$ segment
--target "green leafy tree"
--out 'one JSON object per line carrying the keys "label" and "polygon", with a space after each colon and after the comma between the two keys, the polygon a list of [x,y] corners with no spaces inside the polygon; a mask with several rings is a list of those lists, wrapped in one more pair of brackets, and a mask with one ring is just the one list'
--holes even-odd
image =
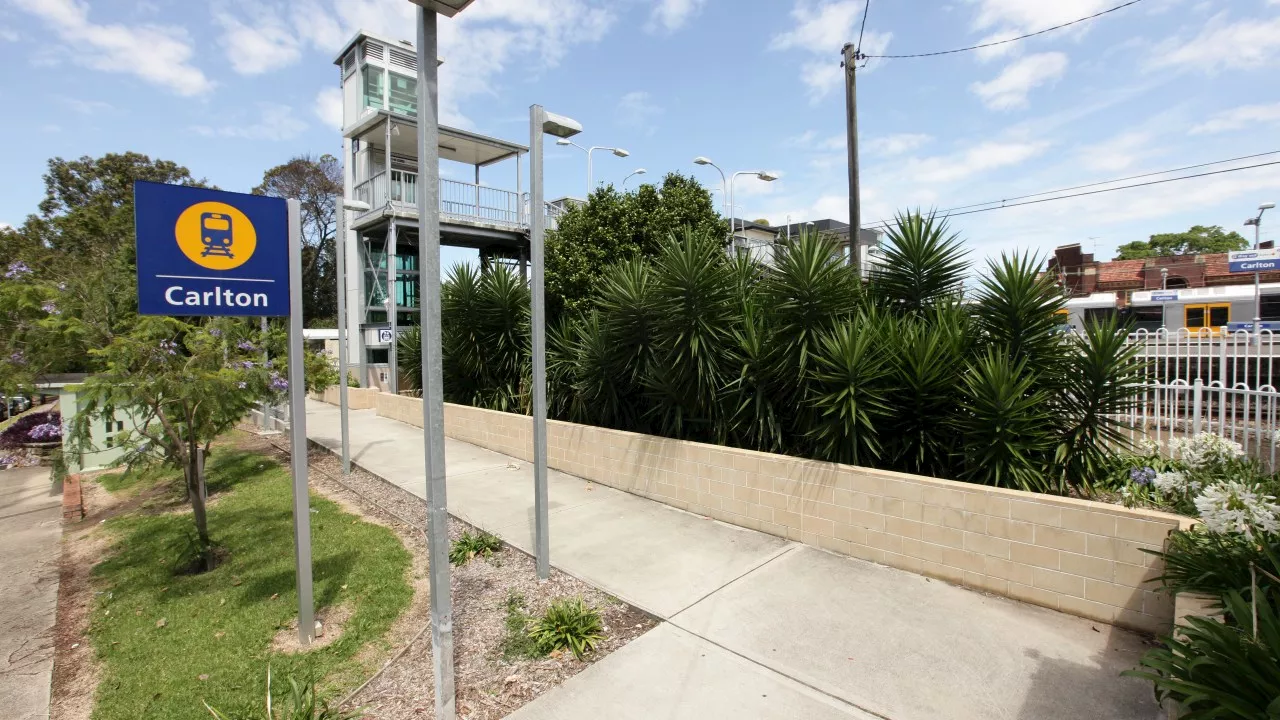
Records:
{"label": "green leafy tree", "polygon": [[337,202],[343,191],[342,168],[338,158],[325,154],[318,157],[302,155],[267,170],[260,185],[252,189],[253,194],[299,200],[303,239],[302,268],[304,320],[309,327],[333,326],[336,322],[336,237],[338,221]]}
{"label": "green leafy tree", "polygon": [[547,234],[546,281],[549,315],[554,318],[562,312],[580,313],[591,307],[598,282],[605,268],[615,263],[638,257],[655,257],[664,239],[687,228],[697,235],[727,236],[727,224],[715,210],[709,193],[693,177],[672,173],[665,177],[660,187],[646,184],[633,191],[621,193],[611,185],[597,189],[582,206],[571,206],[558,220],[557,228]]}
{"label": "green leafy tree", "polygon": [[1146,241],[1134,241],[1120,246],[1117,251],[1117,259],[1124,260],[1176,255],[1186,255],[1227,252],[1246,249],[1249,245],[1248,241],[1236,231],[1227,232],[1220,226],[1209,226],[1195,225],[1186,232],[1154,234]]}
{"label": "green leafy tree", "polygon": [[[128,413],[130,420],[123,432],[112,438],[115,445],[126,449],[129,464],[159,462],[183,471],[187,496],[192,506],[200,553],[207,569],[212,561],[212,547],[197,461],[198,449],[207,455],[212,441],[235,426],[262,399],[281,401],[289,387],[282,350],[284,334],[272,330],[264,337],[249,321],[222,317],[197,324],[170,317],[140,317],[130,332],[114,336],[105,347],[91,351],[104,366],[79,387],[77,395],[84,405],[72,424],[71,451],[94,451],[90,429],[99,421],[116,418],[117,408]],[[307,390],[320,390],[337,378],[326,359],[308,356]],[[275,349],[274,360],[262,361],[263,346]]]}
{"label": "green leafy tree", "polygon": [[[136,320],[136,274],[133,187],[135,180],[202,186],[185,167],[132,152],[77,160],[51,159],[44,179],[46,194],[39,206],[39,214],[30,215],[20,229],[0,233],[0,275],[19,267],[21,288],[10,281],[0,282],[0,343],[3,358],[12,358],[19,353],[26,377],[51,372],[88,372],[101,368],[100,360],[88,351],[105,346],[118,334],[129,332]],[[35,316],[36,302],[43,312]]]}

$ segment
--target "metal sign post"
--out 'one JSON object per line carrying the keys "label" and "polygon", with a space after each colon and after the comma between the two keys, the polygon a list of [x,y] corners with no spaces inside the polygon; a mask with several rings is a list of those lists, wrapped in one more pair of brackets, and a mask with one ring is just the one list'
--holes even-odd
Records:
{"label": "metal sign post", "polygon": [[289,317],[289,353],[288,362],[296,572],[299,607],[299,638],[304,645],[310,644],[315,632],[312,575],[304,378],[301,261],[302,247],[300,205],[298,201],[182,186],[139,181],[134,184],[139,314],[169,316],[214,316],[263,317]]}
{"label": "metal sign post", "polygon": [[288,205],[290,308],[288,342],[288,367],[290,414],[291,456],[293,476],[293,513],[297,586],[299,609],[298,632],[301,645],[309,645],[315,636],[312,566],[312,558],[305,402],[306,395],[304,374],[303,311],[301,267],[302,250],[300,202],[290,198]]}
{"label": "metal sign post", "polygon": [[433,671],[436,720],[454,720],[456,712],[446,484],[440,303],[440,244],[437,34],[437,12],[433,9],[419,7],[417,21],[418,98],[419,116],[417,130],[419,191],[418,200],[418,238],[420,297],[422,396],[425,460]]}
{"label": "metal sign post", "polygon": [[347,210],[339,205],[339,228],[335,243],[337,282],[337,299],[339,358],[339,385],[342,471],[344,476],[350,475],[350,464],[348,382],[348,345],[346,302],[346,220]]}

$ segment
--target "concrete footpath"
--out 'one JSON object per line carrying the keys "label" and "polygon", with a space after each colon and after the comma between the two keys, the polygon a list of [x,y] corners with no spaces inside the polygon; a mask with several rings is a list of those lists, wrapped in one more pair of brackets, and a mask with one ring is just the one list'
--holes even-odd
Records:
{"label": "concrete footpath", "polygon": [[[510,716],[522,720],[781,718],[927,720],[1091,718],[1150,720],[1161,717],[1148,684],[1118,674],[1134,666],[1146,648],[1140,636],[1112,627],[832,553],[711,520],[552,470],[549,474],[551,558],[553,566],[589,582],[667,621]],[[529,463],[449,438],[446,442],[449,512],[527,551],[532,548],[532,469]],[[352,462],[423,497],[425,490],[422,430],[363,411],[351,411]],[[307,418],[309,438],[336,450],[339,446],[338,408],[308,400]]]}
{"label": "concrete footpath", "polygon": [[59,576],[58,561],[60,551],[61,495],[55,492],[46,468],[20,468],[0,472],[0,704],[4,717],[16,720],[44,720],[48,718],[54,653],[53,638]]}

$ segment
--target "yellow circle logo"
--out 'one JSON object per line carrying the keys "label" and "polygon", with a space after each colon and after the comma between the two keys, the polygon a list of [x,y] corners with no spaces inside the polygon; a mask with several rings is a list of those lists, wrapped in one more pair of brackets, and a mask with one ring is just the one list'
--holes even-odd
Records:
{"label": "yellow circle logo", "polygon": [[228,204],[216,202],[202,202],[191,206],[180,215],[175,226],[175,237],[180,249],[194,263],[210,270],[228,270],[236,268],[250,259],[256,247],[256,230],[248,218],[239,210]]}

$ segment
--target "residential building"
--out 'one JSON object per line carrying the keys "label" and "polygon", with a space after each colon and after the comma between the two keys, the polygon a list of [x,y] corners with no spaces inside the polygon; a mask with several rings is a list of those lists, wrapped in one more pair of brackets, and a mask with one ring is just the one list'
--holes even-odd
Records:
{"label": "residential building", "polygon": [[[390,348],[397,331],[419,322],[417,96],[417,58],[414,44],[360,31],[344,47],[335,60],[340,72],[343,101],[344,196],[369,205],[368,211],[346,212],[347,298],[350,356],[363,385],[387,388],[390,384]],[[441,244],[478,249],[483,264],[498,258],[518,264],[524,273],[529,251],[529,199],[522,186],[522,162],[528,149],[525,145],[441,125],[438,142],[440,161],[439,205]]]}
{"label": "residential building", "polygon": [[[759,261],[771,265],[774,261],[773,244],[797,237],[806,232],[815,232],[832,236],[845,248],[846,258],[850,224],[830,218],[813,221],[799,222],[781,226],[770,226],[754,222],[735,220],[733,243],[736,252],[749,254]],[[858,235],[859,258],[865,275],[878,261],[883,232],[879,230],[862,228]]]}

